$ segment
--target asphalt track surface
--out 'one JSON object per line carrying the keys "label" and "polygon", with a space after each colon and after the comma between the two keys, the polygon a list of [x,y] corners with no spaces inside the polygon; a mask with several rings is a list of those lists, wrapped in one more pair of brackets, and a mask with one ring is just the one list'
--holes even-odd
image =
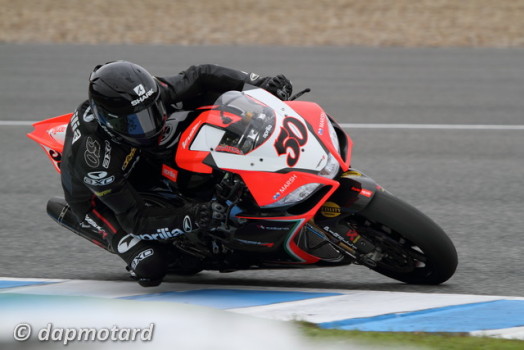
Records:
{"label": "asphalt track surface", "polygon": [[[298,287],[524,296],[524,185],[524,130],[510,127],[504,129],[461,127],[454,128],[449,125],[524,125],[524,49],[453,49],[235,47],[127,46],[27,45],[0,44],[0,175],[0,276],[116,280],[128,280],[122,261],[54,224],[45,213],[46,199],[61,194],[58,176],[39,147],[24,135],[32,129],[29,125],[11,125],[5,121],[34,121],[70,112],[86,97],[88,75],[96,64],[116,59],[127,59],[141,64],[157,75],[175,74],[192,64],[214,63],[267,75],[284,73],[294,82],[296,90],[308,87],[313,91],[303,98],[318,102],[341,123],[411,124],[411,128],[366,127],[347,129],[355,142],[352,165],[372,177],[389,190],[419,208],[442,226],[455,243],[459,254],[459,266],[455,275],[442,286],[415,286],[402,284],[359,266],[324,269],[237,272],[226,274],[207,272],[189,278],[169,277],[168,281],[238,285]],[[412,124],[448,125],[444,128],[413,128]]]}

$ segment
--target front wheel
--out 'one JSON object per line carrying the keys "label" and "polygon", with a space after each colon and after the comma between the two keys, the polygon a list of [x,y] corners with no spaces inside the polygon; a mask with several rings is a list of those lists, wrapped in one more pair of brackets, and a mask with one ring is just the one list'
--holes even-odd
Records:
{"label": "front wheel", "polygon": [[385,191],[377,191],[369,205],[356,216],[357,225],[362,236],[373,242],[378,247],[381,258],[372,269],[388,277],[410,284],[439,284],[448,280],[455,272],[458,262],[457,252],[452,242],[445,232],[431,219],[414,207]]}

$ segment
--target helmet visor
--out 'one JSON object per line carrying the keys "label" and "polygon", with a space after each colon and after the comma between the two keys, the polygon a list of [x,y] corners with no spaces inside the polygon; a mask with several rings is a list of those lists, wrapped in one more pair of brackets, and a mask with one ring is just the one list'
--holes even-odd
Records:
{"label": "helmet visor", "polygon": [[100,108],[96,108],[95,112],[108,128],[108,129],[124,139],[127,142],[135,146],[150,146],[156,144],[161,133],[167,116],[165,110],[160,101],[156,101],[151,106],[143,110],[122,116],[109,113]]}

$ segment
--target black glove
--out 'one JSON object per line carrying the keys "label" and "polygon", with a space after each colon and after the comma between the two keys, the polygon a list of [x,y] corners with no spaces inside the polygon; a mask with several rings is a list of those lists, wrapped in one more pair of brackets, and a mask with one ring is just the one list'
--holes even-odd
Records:
{"label": "black glove", "polygon": [[194,212],[195,222],[199,229],[208,231],[212,231],[216,230],[225,222],[226,218],[226,207],[218,202],[216,201],[212,201],[204,204],[199,204],[194,208]]}
{"label": "black glove", "polygon": [[266,90],[276,96],[282,100],[289,100],[293,90],[292,83],[283,75],[281,74],[274,77],[269,77],[263,78],[261,83],[258,86]]}

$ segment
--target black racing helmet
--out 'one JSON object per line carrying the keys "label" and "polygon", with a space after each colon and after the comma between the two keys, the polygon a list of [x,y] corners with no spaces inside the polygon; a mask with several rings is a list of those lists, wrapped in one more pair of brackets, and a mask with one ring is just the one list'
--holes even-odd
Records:
{"label": "black racing helmet", "polygon": [[90,76],[89,91],[89,101],[94,115],[100,124],[106,131],[119,137],[125,142],[137,147],[144,147],[157,145],[167,117],[166,111],[160,96],[160,89],[156,80],[149,72],[139,65],[125,61],[114,61],[96,67]]}

